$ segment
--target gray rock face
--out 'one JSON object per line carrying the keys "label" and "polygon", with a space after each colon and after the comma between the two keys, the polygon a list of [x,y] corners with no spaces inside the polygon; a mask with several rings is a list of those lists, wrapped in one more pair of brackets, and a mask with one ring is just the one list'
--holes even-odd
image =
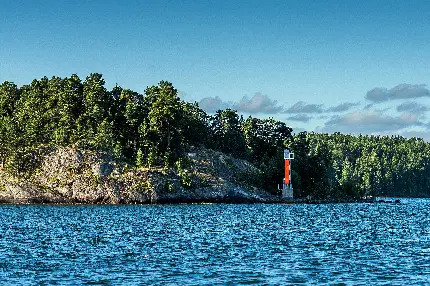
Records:
{"label": "gray rock face", "polygon": [[[259,170],[247,162],[233,158],[224,154],[203,148],[191,150],[186,158],[189,166],[182,173],[175,169],[142,168],[138,169],[101,152],[68,148],[56,148],[43,158],[41,167],[31,177],[26,179],[13,177],[0,168],[0,202],[7,203],[59,203],[72,204],[76,203],[97,204],[130,204],[137,203],[141,204],[162,203],[218,203],[222,202],[231,203],[276,202],[280,199],[263,190],[238,181],[239,175],[258,176]],[[188,184],[183,183],[184,176],[189,179]]]}

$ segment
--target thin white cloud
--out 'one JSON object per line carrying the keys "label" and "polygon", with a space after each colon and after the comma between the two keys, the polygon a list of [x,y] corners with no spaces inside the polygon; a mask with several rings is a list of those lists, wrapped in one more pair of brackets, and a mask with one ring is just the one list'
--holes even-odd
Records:
{"label": "thin white cloud", "polygon": [[396,108],[398,112],[408,112],[419,113],[423,113],[430,110],[429,109],[428,106],[416,102],[408,101],[397,106],[397,108]]}
{"label": "thin white cloud", "polygon": [[326,110],[326,112],[343,112],[347,111],[356,106],[360,105],[360,103],[352,102],[345,102],[338,105],[331,107]]}
{"label": "thin white cloud", "polygon": [[408,113],[404,113],[399,116],[384,115],[381,111],[370,111],[366,110],[364,111],[359,111],[353,112],[343,115],[336,115],[326,122],[324,127],[321,130],[325,132],[358,133],[369,134],[377,132],[383,132],[399,130],[411,127],[420,126],[424,124],[419,121],[416,115]]}
{"label": "thin white cloud", "polygon": [[281,112],[283,109],[283,107],[279,105],[276,100],[272,100],[266,95],[260,93],[256,93],[255,95],[249,98],[245,96],[238,102],[227,102],[223,101],[220,97],[208,97],[204,98],[199,102],[199,106],[204,110],[211,113],[216,112],[217,110],[229,108],[242,112],[252,114],[262,113],[267,114],[275,114]]}
{"label": "thin white cloud", "polygon": [[430,91],[426,87],[426,85],[422,84],[415,85],[409,84],[400,84],[390,89],[378,87],[368,91],[366,95],[366,99],[376,103],[390,100],[407,99],[411,99],[423,97],[430,97]]}
{"label": "thin white cloud", "polygon": [[296,114],[296,115],[288,117],[287,119],[293,121],[303,122],[305,123],[309,122],[310,118],[311,119],[313,118],[311,117],[306,114]]}
{"label": "thin white cloud", "polygon": [[285,113],[321,113],[325,110],[323,110],[323,105],[321,104],[308,104],[302,101],[300,101],[296,103],[289,108],[285,110]]}
{"label": "thin white cloud", "polygon": [[217,95],[216,97],[207,97],[202,99],[199,103],[199,107],[206,111],[210,113],[216,112],[218,110],[222,110],[228,108],[228,104],[220,99]]}
{"label": "thin white cloud", "polygon": [[277,104],[277,100],[272,100],[267,96],[257,92],[254,96],[249,99],[248,97],[244,97],[233,107],[240,112],[255,113],[259,113],[272,114],[279,113],[283,108]]}
{"label": "thin white cloud", "polygon": [[335,106],[330,107],[326,109],[325,109],[323,104],[308,104],[302,101],[299,101],[293,105],[289,108],[285,110],[285,113],[309,114],[322,113],[339,113],[347,111],[351,109],[356,106],[360,106],[360,103],[352,102],[347,102],[341,103]]}

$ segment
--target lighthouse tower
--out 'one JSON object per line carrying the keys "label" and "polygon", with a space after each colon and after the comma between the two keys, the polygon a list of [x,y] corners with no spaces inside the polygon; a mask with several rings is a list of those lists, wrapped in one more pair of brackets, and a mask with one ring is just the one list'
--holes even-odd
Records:
{"label": "lighthouse tower", "polygon": [[293,190],[291,178],[291,165],[292,161],[290,161],[294,159],[294,153],[291,153],[289,149],[287,147],[284,151],[285,171],[285,176],[283,181],[282,194],[282,199],[289,200],[293,200]]}

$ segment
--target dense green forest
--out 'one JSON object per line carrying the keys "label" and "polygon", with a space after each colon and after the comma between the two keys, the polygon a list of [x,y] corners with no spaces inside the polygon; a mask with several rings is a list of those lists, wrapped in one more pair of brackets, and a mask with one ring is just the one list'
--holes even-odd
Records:
{"label": "dense green forest", "polygon": [[50,146],[74,146],[78,148],[102,150],[137,167],[163,166],[181,168],[181,159],[191,146],[211,148],[251,162],[262,170],[261,177],[251,177],[253,184],[275,192],[283,176],[283,148],[288,145],[296,157],[293,163],[293,183],[296,197],[310,197],[324,199],[342,199],[367,196],[430,196],[430,146],[421,139],[407,139],[400,137],[358,136],[335,134],[300,133],[293,135],[293,130],[284,123],[273,119],[245,118],[232,109],[220,110],[211,115],[200,109],[197,103],[185,102],[178,97],[178,92],[170,82],[162,81],[157,85],[147,88],[143,95],[116,85],[112,90],[107,90],[101,74],[92,73],[83,81],[76,75],[67,78],[45,77],[20,87],[9,81],[0,84],[0,166],[18,177],[37,168],[39,155]]}
{"label": "dense green forest", "polygon": [[288,143],[295,152],[295,158],[293,168],[293,179],[296,195],[303,196],[309,195],[319,198],[342,198],[370,196],[413,197],[430,197],[430,144],[419,138],[413,138],[407,139],[400,136],[354,136],[337,133],[329,134],[308,133],[304,132],[298,134]]}

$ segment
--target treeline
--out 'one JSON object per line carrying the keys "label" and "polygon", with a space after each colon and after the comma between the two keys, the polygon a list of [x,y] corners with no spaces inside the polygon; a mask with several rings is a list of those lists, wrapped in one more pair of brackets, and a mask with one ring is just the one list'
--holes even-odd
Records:
{"label": "treeline", "polygon": [[0,160],[1,166],[18,175],[30,172],[37,166],[39,155],[48,146],[75,146],[82,148],[102,150],[137,166],[178,166],[177,162],[191,146],[202,146],[220,151],[250,161],[263,170],[260,178],[251,178],[259,184],[273,190],[282,176],[282,159],[283,141],[291,136],[292,129],[283,123],[273,119],[243,118],[234,109],[218,110],[214,115],[209,115],[195,104],[183,101],[178,97],[178,93],[171,83],[164,81],[155,86],[148,87],[143,94],[116,85],[112,90],[107,90],[101,74],[93,73],[86,77],[83,82],[76,74],[66,78],[53,77],[50,79],[46,77],[21,87],[6,81],[0,85]]}
{"label": "treeline", "polygon": [[287,143],[295,153],[295,159],[293,163],[293,186],[295,190],[295,195],[302,197],[310,196],[314,198],[325,199],[345,199],[357,197],[372,196],[430,197],[430,145],[421,139],[415,138],[408,139],[398,136],[354,136],[337,133],[331,134],[323,134],[302,132],[294,136],[293,140]]}
{"label": "treeline", "polygon": [[220,110],[210,116],[196,104],[183,101],[178,97],[178,93],[171,83],[165,81],[147,88],[143,94],[117,86],[107,91],[101,74],[92,73],[82,81],[76,74],[66,78],[53,77],[49,79],[45,77],[21,87],[6,81],[0,85],[0,166],[17,175],[25,174],[37,168],[39,155],[50,146],[75,146],[79,148],[102,150],[137,167],[170,166],[182,167],[181,159],[191,146],[211,148],[251,162],[263,172],[258,176],[245,176],[239,179],[275,192],[283,177],[283,150],[286,145],[296,154],[292,166],[293,185],[296,197],[311,197],[317,199],[347,199],[368,196],[430,196],[430,145],[421,139],[407,139],[396,136],[358,136],[335,134],[300,133],[292,136],[292,129],[282,122],[272,119],[244,118],[232,109]]}

